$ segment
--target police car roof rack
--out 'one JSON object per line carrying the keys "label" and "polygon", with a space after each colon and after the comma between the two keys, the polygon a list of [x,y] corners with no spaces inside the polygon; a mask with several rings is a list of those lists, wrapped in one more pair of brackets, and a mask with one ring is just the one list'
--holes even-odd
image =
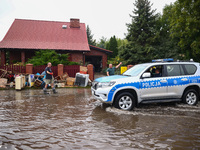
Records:
{"label": "police car roof rack", "polygon": [[174,59],[172,58],[167,58],[165,59],[156,59],[151,61],[155,63],[158,62],[174,62]]}

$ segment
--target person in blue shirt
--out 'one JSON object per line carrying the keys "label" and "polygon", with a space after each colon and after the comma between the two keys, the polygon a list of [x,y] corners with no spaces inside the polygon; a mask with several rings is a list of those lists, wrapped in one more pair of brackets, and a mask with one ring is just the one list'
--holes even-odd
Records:
{"label": "person in blue shirt", "polygon": [[57,93],[54,86],[54,82],[53,73],[51,69],[51,68],[52,65],[50,61],[47,65],[47,67],[45,69],[46,78],[45,81],[45,86],[43,90],[46,95],[47,91],[48,84],[52,84],[51,85],[53,92],[53,93]]}
{"label": "person in blue shirt", "polygon": [[109,64],[109,68],[107,70],[107,76],[110,76],[115,74],[115,69],[119,68],[119,67],[122,63],[121,61],[116,67],[112,67],[112,64]]}

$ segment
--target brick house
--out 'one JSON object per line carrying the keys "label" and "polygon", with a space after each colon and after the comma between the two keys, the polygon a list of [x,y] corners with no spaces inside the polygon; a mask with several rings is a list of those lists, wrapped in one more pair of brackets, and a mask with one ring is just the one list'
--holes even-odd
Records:
{"label": "brick house", "polygon": [[[79,19],[70,19],[70,22],[45,21],[33,20],[15,19],[13,23],[4,38],[0,43],[1,61],[1,65],[4,65],[6,63],[6,59],[8,59],[11,64],[16,62],[20,62],[24,63],[35,54],[35,51],[43,49],[44,50],[48,49],[51,50],[56,50],[57,53],[69,53],[69,60],[76,62],[83,62],[84,65],[87,62],[91,63],[95,66],[95,70],[99,71],[102,69],[107,67],[107,55],[112,53],[111,51],[90,45],[88,43],[86,29],[85,24],[79,22]],[[10,58],[6,58],[6,52],[9,52],[9,57]]]}

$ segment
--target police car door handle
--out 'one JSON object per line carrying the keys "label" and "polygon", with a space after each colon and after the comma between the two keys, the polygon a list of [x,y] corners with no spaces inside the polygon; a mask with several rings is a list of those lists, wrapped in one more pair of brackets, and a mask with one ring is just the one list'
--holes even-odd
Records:
{"label": "police car door handle", "polygon": [[184,81],[187,81],[189,79],[186,78],[184,78],[180,80]]}
{"label": "police car door handle", "polygon": [[162,80],[159,82],[164,83],[168,82],[166,81],[168,80]]}

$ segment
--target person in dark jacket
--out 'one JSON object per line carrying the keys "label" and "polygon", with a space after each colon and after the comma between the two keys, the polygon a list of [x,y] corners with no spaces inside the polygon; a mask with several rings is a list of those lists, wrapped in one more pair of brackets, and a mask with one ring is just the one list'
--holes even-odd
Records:
{"label": "person in dark jacket", "polygon": [[45,81],[45,86],[43,90],[46,95],[47,91],[48,84],[52,84],[51,85],[53,92],[53,93],[57,93],[55,89],[54,82],[53,73],[51,69],[52,64],[51,63],[50,61],[47,65],[47,67],[45,69],[46,78]]}

